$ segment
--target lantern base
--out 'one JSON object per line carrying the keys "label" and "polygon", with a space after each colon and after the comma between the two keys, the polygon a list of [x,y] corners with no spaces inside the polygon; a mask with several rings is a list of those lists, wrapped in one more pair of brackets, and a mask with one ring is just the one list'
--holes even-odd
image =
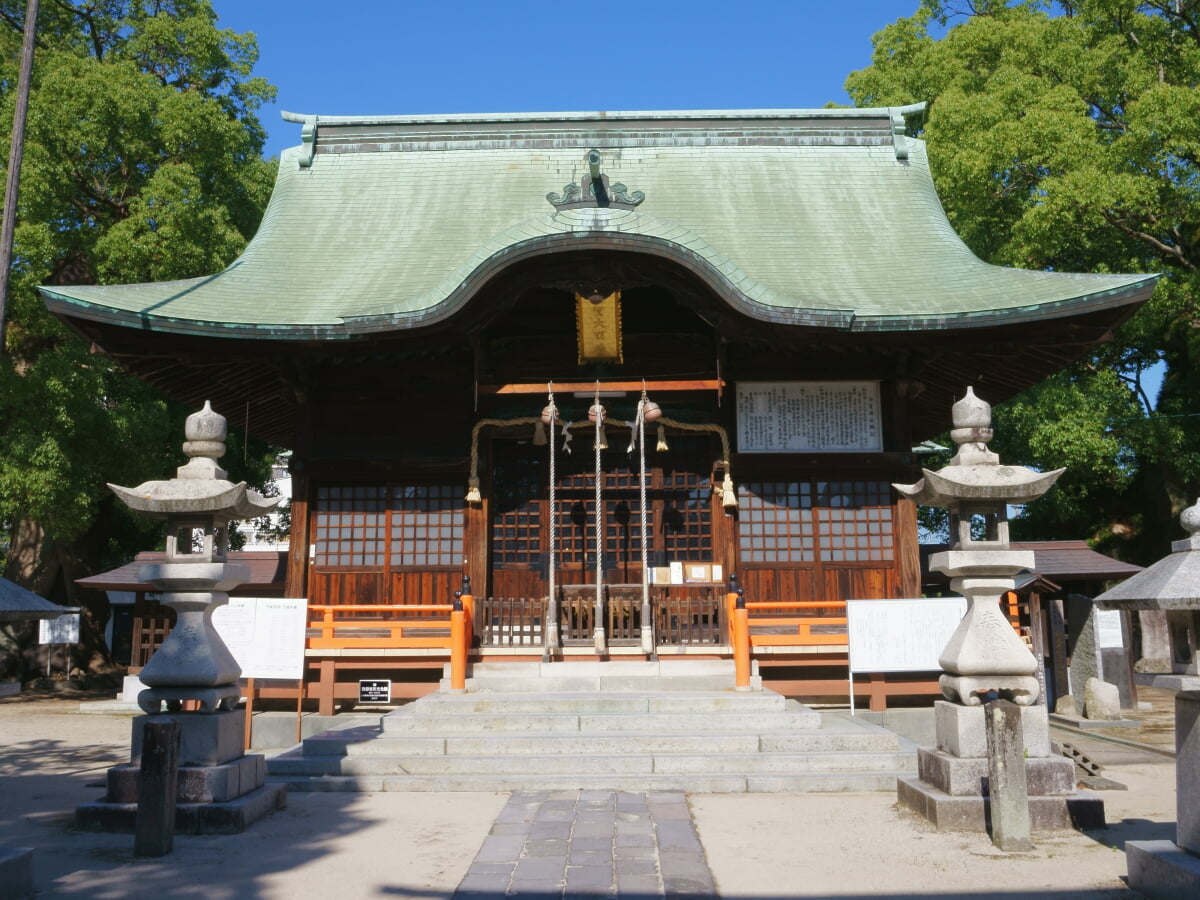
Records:
{"label": "lantern base", "polygon": [[221,710],[234,710],[240,702],[242,692],[238,684],[209,687],[196,686],[150,687],[138,693],[138,705],[145,713],[154,714],[162,712],[164,703],[168,712],[176,712],[180,710],[184,701],[195,701],[200,704],[199,713],[215,713]]}
{"label": "lantern base", "polygon": [[1012,675],[965,675],[943,674],[938,680],[943,694],[948,700],[970,707],[978,707],[983,705],[983,694],[995,692],[1002,698],[1010,700],[1019,706],[1027,707],[1032,705],[1040,693],[1040,684],[1034,676]]}

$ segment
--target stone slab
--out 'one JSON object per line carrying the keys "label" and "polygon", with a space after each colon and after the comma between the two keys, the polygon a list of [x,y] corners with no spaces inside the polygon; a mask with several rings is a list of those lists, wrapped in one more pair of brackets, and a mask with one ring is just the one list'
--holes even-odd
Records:
{"label": "stone slab", "polygon": [[1111,728],[1141,728],[1141,722],[1133,719],[1093,720],[1081,716],[1069,715],[1056,712],[1049,715],[1049,719],[1051,723],[1084,730],[1101,730]]}
{"label": "stone slab", "polygon": [[[212,714],[198,713],[175,714],[171,717],[180,723],[180,766],[219,766],[241,757],[244,752],[244,714],[237,710]],[[132,719],[131,764],[140,763],[144,724],[151,716],[142,715]]]}
{"label": "stone slab", "polygon": [[[936,701],[935,706],[935,718],[937,738],[937,748],[959,758],[987,758],[987,748],[983,706],[969,707],[945,701]],[[1047,710],[1044,706],[1021,707],[1021,716],[1024,747],[1027,758],[1041,758],[1051,756]]]}
{"label": "stone slab", "polygon": [[1177,826],[1176,841],[1181,848],[1194,854],[1200,855],[1200,696],[1193,694],[1177,694],[1175,698],[1176,769]]}
{"label": "stone slab", "polygon": [[[988,758],[961,759],[931,748],[919,748],[918,753],[918,773],[921,780],[951,796],[982,796],[988,794]],[[1027,789],[1030,796],[1070,795],[1076,788],[1073,761],[1064,756],[1025,759]]]}
{"label": "stone slab", "polygon": [[19,900],[33,895],[33,849],[0,846],[0,900]]}
{"label": "stone slab", "polygon": [[1200,895],[1200,858],[1186,851],[1169,841],[1131,841],[1126,843],[1126,852],[1129,886],[1151,900],[1193,900]]}
{"label": "stone slab", "polygon": [[[231,801],[262,786],[265,780],[266,769],[264,756],[252,754],[222,765],[208,767],[180,766],[178,777],[177,803],[218,803]],[[111,802],[137,802],[140,767],[132,764],[112,767],[108,772],[106,801]]]}
{"label": "stone slab", "polygon": [[1167,690],[1175,693],[1186,692],[1200,692],[1200,676],[1151,673],[1139,673],[1135,679],[1137,684]]}
{"label": "stone slab", "polygon": [[[952,796],[913,777],[897,778],[897,797],[900,804],[922,816],[940,831],[961,831],[984,832],[990,828],[990,804],[987,797]],[[1106,827],[1103,799],[1091,791],[1077,791],[1070,795],[1029,797],[1031,828],[1033,832],[1077,829],[1084,830]]]}
{"label": "stone slab", "polygon": [[[274,810],[287,808],[287,790],[285,785],[273,783],[265,785],[232,801],[207,804],[176,804],[175,834],[237,834]],[[81,830],[125,833],[133,833],[135,829],[137,803],[113,803],[101,801],[76,807],[75,826]]]}

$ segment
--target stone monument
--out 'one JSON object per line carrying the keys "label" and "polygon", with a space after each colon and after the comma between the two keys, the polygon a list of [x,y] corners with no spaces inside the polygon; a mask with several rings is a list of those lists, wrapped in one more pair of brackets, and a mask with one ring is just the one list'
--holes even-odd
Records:
{"label": "stone monument", "polygon": [[108,770],[108,793],[102,801],[77,808],[77,826],[105,830],[132,830],[137,808],[138,779],[144,726],[149,718],[165,711],[180,724],[180,744],[176,831],[235,833],[268,812],[286,805],[286,787],[264,784],[265,764],[262,755],[245,755],[245,718],[235,710],[240,698],[240,668],[212,624],[212,610],[228,601],[227,591],[249,579],[247,567],[228,562],[228,523],[234,519],[263,516],[279,501],[264,498],[242,483],[232,484],[217,462],[225,453],[226,421],[207,404],[186,419],[184,453],[189,459],[170,480],[146,482],[134,488],[108,485],[130,509],[167,521],[165,560],[141,566],[140,579],[161,592],[160,601],[178,614],[171,632],[140,674],[145,687],[137,701],[146,714],[133,720],[131,763]]}
{"label": "stone monument", "polygon": [[923,470],[924,477],[913,485],[894,485],[899,492],[919,504],[948,509],[952,546],[930,558],[930,568],[949,575],[951,588],[968,599],[968,610],[938,660],[945,673],[939,679],[944,699],[935,704],[937,747],[918,750],[918,777],[898,780],[898,799],[943,830],[987,830],[989,812],[987,743],[983,702],[994,697],[1011,700],[1020,707],[1031,827],[1035,830],[1104,825],[1103,804],[1098,796],[1075,789],[1074,762],[1052,751],[1046,706],[1034,704],[1039,694],[1035,658],[1000,610],[1000,598],[1015,587],[1015,575],[1034,566],[1034,553],[1011,549],[1007,513],[1008,505],[1028,503],[1041,497],[1065,470],[1042,473],[1023,467],[1005,466],[987,446],[992,437],[990,406],[968,388],[965,397],[952,406],[952,438],[959,447],[954,459],[940,471]]}
{"label": "stone monument", "polygon": [[1198,657],[1194,635],[1200,622],[1200,499],[1179,518],[1189,537],[1173,543],[1171,554],[1094,599],[1098,608],[1163,611],[1172,627],[1173,673],[1140,676],[1139,682],[1175,692],[1176,778],[1176,841],[1130,841],[1125,844],[1130,887],[1150,898],[1200,897],[1200,676],[1196,676]]}

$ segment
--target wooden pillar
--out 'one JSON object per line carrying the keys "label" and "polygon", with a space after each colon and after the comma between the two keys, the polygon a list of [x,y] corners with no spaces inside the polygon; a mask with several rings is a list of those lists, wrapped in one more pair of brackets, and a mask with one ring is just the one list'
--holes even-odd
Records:
{"label": "wooden pillar", "polygon": [[1064,601],[1061,595],[1050,597],[1047,604],[1050,623],[1050,652],[1056,700],[1069,693],[1066,623],[1064,612]]}
{"label": "wooden pillar", "polygon": [[292,482],[291,523],[289,545],[289,552],[285,577],[285,596],[291,598],[308,597],[308,579],[309,547],[311,530],[310,525],[309,480],[306,474],[294,473]]}
{"label": "wooden pillar", "polygon": [[319,667],[318,704],[318,714],[324,716],[332,716],[335,711],[335,686],[336,676],[335,659],[321,659]]}
{"label": "wooden pillar", "polygon": [[900,597],[905,598],[916,598],[921,596],[921,576],[917,508],[916,504],[906,499],[901,499],[896,505],[894,541],[896,550]]}
{"label": "wooden pillar", "polygon": [[1030,592],[1028,596],[1030,627],[1030,636],[1032,647],[1037,663],[1036,675],[1040,684],[1042,702],[1052,710],[1054,706],[1055,698],[1050,696],[1050,688],[1046,674],[1046,640],[1041,593],[1035,590]]}
{"label": "wooden pillar", "polygon": [[[491,474],[491,441],[481,434],[480,439],[480,477],[482,501],[476,504],[466,504],[463,556],[463,575],[470,577],[474,596],[486,599],[492,594],[491,574],[488,567],[489,508],[494,486]],[[461,485],[465,495],[467,487],[465,476]],[[447,602],[442,597],[432,602]]]}
{"label": "wooden pillar", "polygon": [[308,471],[309,457],[312,450],[313,423],[311,401],[307,390],[296,388],[295,399],[297,406],[297,423],[290,467],[292,478],[291,522],[288,562],[285,579],[285,596],[292,598],[308,597],[309,546],[311,538],[311,482]]}

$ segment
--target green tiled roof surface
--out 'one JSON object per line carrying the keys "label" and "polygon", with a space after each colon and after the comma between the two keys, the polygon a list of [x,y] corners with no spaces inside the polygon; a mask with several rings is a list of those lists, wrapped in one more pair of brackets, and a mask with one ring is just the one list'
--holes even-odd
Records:
{"label": "green tiled roof surface", "polygon": [[[339,119],[318,121],[316,144],[285,151],[271,202],[257,234],[233,265],[207,278],[147,284],[42,288],[51,307],[66,315],[123,320],[162,330],[237,332],[282,337],[403,328],[467,303],[481,273],[533,252],[599,245],[617,235],[626,247],[687,259],[729,301],[753,316],[869,330],[914,329],[1013,320],[1094,303],[1125,303],[1150,277],[1085,275],[1026,271],[990,266],[975,258],[954,233],[935,194],[922,142],[891,136],[895,110],[755,113],[751,127],[731,114],[643,114],[614,122],[614,114],[385,120]],[[599,148],[605,175],[647,195],[636,210],[590,208],[558,211],[545,198],[585,174],[584,152]]]}

